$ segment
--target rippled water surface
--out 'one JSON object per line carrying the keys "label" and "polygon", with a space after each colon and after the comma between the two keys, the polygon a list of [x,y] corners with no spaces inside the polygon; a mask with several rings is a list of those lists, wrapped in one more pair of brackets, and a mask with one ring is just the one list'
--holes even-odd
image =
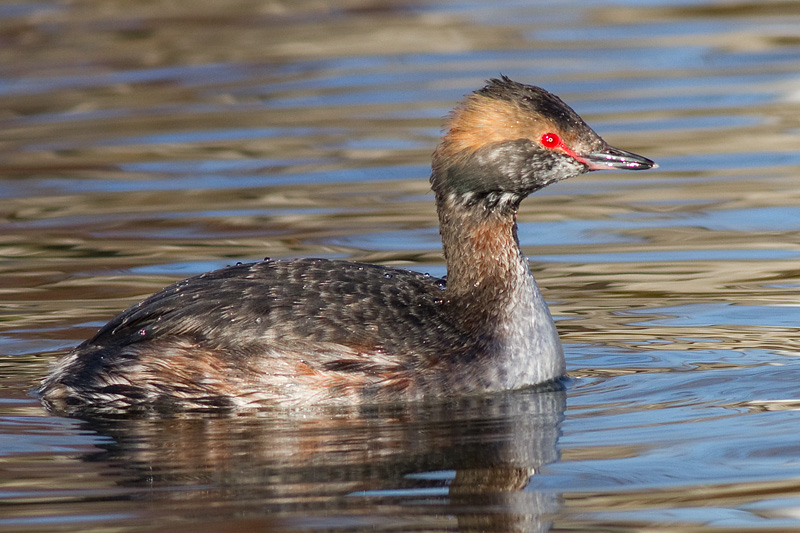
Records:
{"label": "rippled water surface", "polygon": [[[399,1],[49,1],[0,4],[0,531],[707,531],[800,529],[800,341],[800,3],[788,1],[469,2]],[[658,160],[661,169],[645,173],[594,173],[547,188],[522,204],[519,236],[565,341],[570,378],[564,391],[527,391],[467,401],[370,409],[84,421],[50,416],[30,393],[54,360],[122,309],[173,280],[238,261],[299,256],[350,258],[445,274],[427,175],[442,118],[459,98],[500,73],[547,88],[565,98],[608,142]]]}

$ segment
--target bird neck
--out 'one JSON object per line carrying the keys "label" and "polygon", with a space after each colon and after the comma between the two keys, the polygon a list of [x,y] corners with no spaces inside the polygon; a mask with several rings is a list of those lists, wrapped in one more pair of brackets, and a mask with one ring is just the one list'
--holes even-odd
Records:
{"label": "bird neck", "polygon": [[446,291],[447,298],[471,325],[484,331],[507,327],[513,313],[528,312],[535,284],[528,268],[527,260],[521,252],[517,236],[516,211],[519,200],[513,199],[490,207],[484,200],[467,201],[455,195],[437,197],[437,206],[440,222],[440,230],[448,273]]}
{"label": "bird neck", "polygon": [[[519,198],[470,202],[454,195],[442,196],[437,192],[437,205],[444,251],[448,272],[445,294],[445,301],[453,317],[457,317],[467,336],[480,344],[479,359],[487,363],[485,377],[496,390],[515,388],[557,379],[565,373],[564,355],[555,325],[519,246],[517,235],[516,214]],[[475,374],[474,366],[468,365],[470,375]]]}

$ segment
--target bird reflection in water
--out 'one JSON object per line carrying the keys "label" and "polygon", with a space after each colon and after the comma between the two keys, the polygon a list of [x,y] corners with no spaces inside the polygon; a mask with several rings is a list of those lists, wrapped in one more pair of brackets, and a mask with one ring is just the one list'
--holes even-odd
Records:
{"label": "bird reflection in water", "polygon": [[85,455],[85,461],[106,464],[120,487],[147,501],[144,519],[174,521],[176,527],[199,523],[216,530],[263,530],[334,529],[338,531],[384,530],[469,531],[535,532],[549,530],[548,517],[559,509],[559,495],[532,489],[529,481],[541,467],[558,460],[557,440],[565,406],[565,392],[559,386],[439,402],[295,410],[263,410],[242,416],[229,413],[182,413],[169,416],[89,418],[86,427],[112,439],[102,452]]}

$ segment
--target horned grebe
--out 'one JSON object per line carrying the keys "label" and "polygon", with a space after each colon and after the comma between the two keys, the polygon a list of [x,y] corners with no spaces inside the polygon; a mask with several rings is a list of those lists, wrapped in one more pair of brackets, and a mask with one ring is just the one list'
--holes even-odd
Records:
{"label": "horned grebe", "polygon": [[434,153],[431,176],[447,268],[446,281],[410,271],[361,263],[319,259],[280,260],[236,265],[180,281],[124,311],[61,360],[40,387],[45,404],[57,411],[155,409],[388,402],[499,391],[557,380],[565,374],[565,361],[556,328],[517,242],[516,211],[527,195],[549,184],[590,171],[612,168],[642,171],[657,166],[651,160],[607,145],[575,112],[552,93],[502,77],[469,95],[451,114],[444,135]]}

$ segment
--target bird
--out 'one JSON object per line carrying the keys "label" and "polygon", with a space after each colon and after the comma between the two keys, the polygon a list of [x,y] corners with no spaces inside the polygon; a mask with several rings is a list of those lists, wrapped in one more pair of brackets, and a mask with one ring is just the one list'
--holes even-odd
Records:
{"label": "bird", "polygon": [[431,180],[447,272],[442,279],[418,272],[374,264],[314,258],[270,260],[238,264],[185,279],[163,289],[122,312],[56,363],[37,391],[50,410],[72,413],[87,411],[160,411],[249,408],[266,406],[363,405],[476,395],[559,382],[566,375],[565,356],[555,324],[519,245],[516,215],[522,199],[547,185],[589,172],[607,169],[644,170],[658,167],[651,159],[610,146],[568,105],[547,90],[502,76],[466,96],[449,115],[432,157]]}

